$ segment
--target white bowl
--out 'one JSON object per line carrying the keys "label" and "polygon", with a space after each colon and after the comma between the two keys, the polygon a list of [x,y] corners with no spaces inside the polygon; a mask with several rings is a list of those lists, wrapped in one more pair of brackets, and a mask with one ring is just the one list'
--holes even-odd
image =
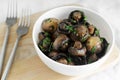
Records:
{"label": "white bowl", "polygon": [[[107,58],[110,54],[114,44],[114,37],[112,29],[110,24],[99,14],[95,12],[85,8],[76,6],[63,6],[65,7],[61,7],[53,9],[45,13],[41,16],[39,18],[36,22],[33,29],[33,35],[32,33],[33,38],[33,42],[37,53],[42,61],[50,68],[55,71],[62,74],[70,76],[76,76],[81,74],[85,74],[89,72],[93,71],[98,68],[99,68],[100,65],[104,63]],[[39,31],[40,33],[42,29],[41,28],[42,21],[48,18],[54,17],[58,19],[63,19],[68,18],[68,15],[74,10],[80,10],[84,12],[86,16],[88,21],[89,21],[93,24],[100,30],[100,34],[101,36],[106,38],[109,43],[109,46],[107,50],[105,55],[102,58],[95,62],[90,64],[84,65],[74,66],[62,64],[55,61],[51,59],[45,55],[44,54],[38,47],[38,37]]]}

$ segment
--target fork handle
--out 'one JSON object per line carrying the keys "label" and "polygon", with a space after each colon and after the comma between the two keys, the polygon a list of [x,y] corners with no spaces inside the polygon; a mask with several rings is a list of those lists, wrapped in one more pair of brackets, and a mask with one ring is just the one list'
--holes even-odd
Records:
{"label": "fork handle", "polygon": [[1,80],[6,80],[8,74],[11,66],[14,59],[16,50],[18,45],[18,43],[20,39],[20,37],[17,38],[12,51],[10,54],[10,56],[6,65],[5,69],[1,78]]}
{"label": "fork handle", "polygon": [[4,59],[5,54],[6,50],[6,48],[8,40],[10,29],[8,26],[7,28],[4,39],[2,49],[0,55],[0,76],[2,74],[2,70]]}

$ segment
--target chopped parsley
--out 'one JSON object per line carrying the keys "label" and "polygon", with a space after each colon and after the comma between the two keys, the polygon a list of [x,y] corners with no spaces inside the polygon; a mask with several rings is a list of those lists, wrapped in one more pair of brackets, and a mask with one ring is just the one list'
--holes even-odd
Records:
{"label": "chopped parsley", "polygon": [[94,54],[96,50],[96,49],[95,45],[93,48],[92,46],[91,53]]}
{"label": "chopped parsley", "polygon": [[100,34],[98,29],[96,29],[95,32],[96,36],[99,36]]}
{"label": "chopped parsley", "polygon": [[52,40],[48,37],[46,37],[43,41],[43,46],[46,46],[50,45],[51,41]]}
{"label": "chopped parsley", "polygon": [[77,32],[74,28],[73,26],[67,26],[69,25],[65,26],[65,28],[69,31],[74,33],[75,35]]}
{"label": "chopped parsley", "polygon": [[82,37],[81,42],[83,42],[87,39],[85,37]]}
{"label": "chopped parsley", "polygon": [[87,19],[87,17],[85,15],[84,18],[85,22]]}
{"label": "chopped parsley", "polygon": [[69,25],[65,26],[65,28],[71,32],[73,32],[73,26],[67,26]]}
{"label": "chopped parsley", "polygon": [[100,41],[103,42],[103,38],[100,38]]}
{"label": "chopped parsley", "polygon": [[51,43],[48,50],[50,52],[53,48],[53,43]]}
{"label": "chopped parsley", "polygon": [[45,20],[47,21],[45,22],[51,22],[51,18],[49,18]]}
{"label": "chopped parsley", "polygon": [[45,36],[50,37],[50,34],[48,32],[44,32]]}
{"label": "chopped parsley", "polygon": [[76,20],[71,19],[71,21],[72,23],[76,23]]}
{"label": "chopped parsley", "polygon": [[69,57],[68,59],[67,57],[68,62],[71,63],[72,61],[73,60]]}

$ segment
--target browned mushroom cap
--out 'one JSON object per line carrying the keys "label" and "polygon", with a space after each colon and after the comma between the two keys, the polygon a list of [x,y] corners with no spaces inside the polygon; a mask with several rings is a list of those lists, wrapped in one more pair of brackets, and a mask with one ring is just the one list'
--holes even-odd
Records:
{"label": "browned mushroom cap", "polygon": [[67,57],[65,54],[66,53],[59,53],[55,51],[51,51],[53,52],[49,53],[49,57],[54,60],[60,63],[67,64],[68,64]]}
{"label": "browned mushroom cap", "polygon": [[40,32],[38,37],[40,41],[44,39],[45,38],[44,33],[45,32]]}
{"label": "browned mushroom cap", "polygon": [[68,44],[69,39],[66,35],[62,34],[60,34],[55,40],[53,43],[53,48],[56,50],[62,50],[63,51],[67,49],[69,45]]}
{"label": "browned mushroom cap", "polygon": [[91,55],[88,59],[88,63],[90,63],[94,62],[98,60],[98,58],[96,54]]}
{"label": "browned mushroom cap", "polygon": [[68,62],[66,58],[61,58],[56,61],[63,64],[68,64]]}
{"label": "browned mushroom cap", "polygon": [[83,48],[82,47],[82,43],[79,41],[75,41],[74,46],[72,47],[79,49]]}
{"label": "browned mushroom cap", "polygon": [[76,33],[73,33],[70,35],[71,39],[75,41],[76,40],[80,40],[81,42],[85,42],[90,35],[89,36],[89,32],[87,26],[83,25],[77,25],[79,26],[75,28]]}
{"label": "browned mushroom cap", "polygon": [[46,37],[50,37],[50,34],[47,32],[40,32],[38,38],[39,36],[39,39],[40,41],[44,39]]}
{"label": "browned mushroom cap", "polygon": [[102,43],[99,37],[97,36],[93,36],[89,37],[86,43],[87,50],[93,53],[100,53],[102,50]]}
{"label": "browned mushroom cap", "polygon": [[74,11],[72,11],[69,16],[69,20],[70,20],[72,24],[77,24],[82,22],[83,20],[84,22],[84,13],[82,11],[76,10]]}
{"label": "browned mushroom cap", "polygon": [[89,25],[88,29],[90,34],[92,35],[94,33],[95,29],[96,28],[92,25]]}
{"label": "browned mushroom cap", "polygon": [[48,56],[52,59],[55,59],[56,57],[59,53],[55,51],[51,51]]}
{"label": "browned mushroom cap", "polygon": [[81,25],[77,27],[79,28],[76,29],[77,33],[76,36],[80,37],[80,39],[83,43],[89,36],[89,32],[88,29],[85,25]]}
{"label": "browned mushroom cap", "polygon": [[82,47],[82,43],[79,41],[75,41],[74,46],[69,48],[68,51],[69,53],[75,56],[85,56],[86,54],[86,50],[87,52],[86,47]]}
{"label": "browned mushroom cap", "polygon": [[75,47],[70,47],[68,50],[69,53],[75,56],[86,56],[86,51],[87,51],[85,47],[84,47],[80,49],[74,48]]}
{"label": "browned mushroom cap", "polygon": [[57,31],[55,31],[52,36],[52,39],[53,41],[61,34]]}
{"label": "browned mushroom cap", "polygon": [[57,30],[59,33],[65,34],[69,34],[73,31],[73,27],[69,20],[67,19],[65,19],[59,23]]}
{"label": "browned mushroom cap", "polygon": [[42,26],[43,30],[51,33],[55,32],[58,26],[58,21],[59,23],[58,19],[53,18],[49,18],[45,20],[44,20],[42,24]]}

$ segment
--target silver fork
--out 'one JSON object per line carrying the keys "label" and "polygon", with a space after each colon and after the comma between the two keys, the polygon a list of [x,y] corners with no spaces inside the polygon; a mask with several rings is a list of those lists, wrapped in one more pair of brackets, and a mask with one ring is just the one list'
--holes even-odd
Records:
{"label": "silver fork", "polygon": [[30,10],[23,10],[22,14],[22,18],[21,16],[18,26],[17,33],[17,38],[12,51],[9,58],[6,66],[2,76],[1,80],[6,80],[6,78],[9,72],[9,70],[11,66],[14,59],[15,54],[18,44],[19,41],[21,37],[27,34],[29,29],[30,23]]}
{"label": "silver fork", "polygon": [[10,0],[10,2],[8,4],[7,16],[6,20],[7,28],[5,35],[3,44],[2,49],[0,55],[0,76],[2,72],[2,70],[3,62],[5,54],[7,44],[10,30],[10,27],[14,25],[17,21],[17,1],[15,0]]}

